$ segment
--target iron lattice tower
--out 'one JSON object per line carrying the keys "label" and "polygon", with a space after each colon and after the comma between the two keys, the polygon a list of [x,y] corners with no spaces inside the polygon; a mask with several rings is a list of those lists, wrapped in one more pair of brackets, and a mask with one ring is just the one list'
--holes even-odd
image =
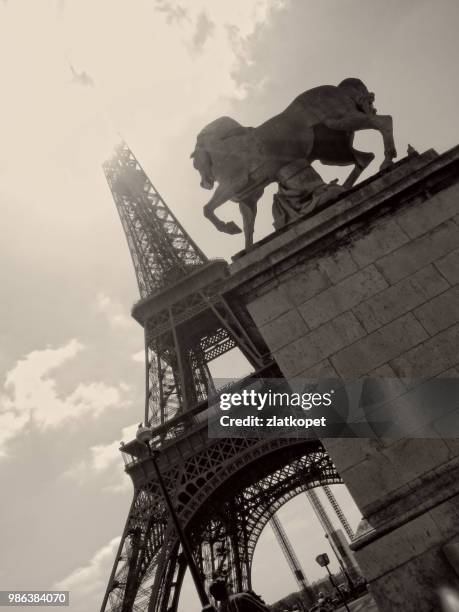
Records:
{"label": "iron lattice tower", "polygon": [[124,142],[119,144],[113,156],[103,164],[103,168],[124,229],[135,270],[141,298],[145,298],[187,274],[195,268],[207,263],[208,259],[182,227],[151,182],[128,146]]}
{"label": "iron lattice tower", "polygon": [[[180,224],[150,180],[127,145],[121,142],[114,154],[103,166],[125,233],[135,270],[141,298],[133,310],[133,316],[144,327],[147,377],[145,424],[159,426],[205,399],[213,387],[208,365],[211,360],[238,346],[253,365],[259,367],[264,363],[259,351],[215,286],[226,274],[226,263],[219,261],[210,262]],[[190,283],[182,284],[190,278],[195,278],[194,289],[189,291]],[[187,326],[193,320],[193,327]]]}
{"label": "iron lattice tower", "polygon": [[[153,428],[153,444],[161,450],[158,466],[182,527],[186,532],[197,564],[205,581],[220,572],[227,576],[230,588],[240,591],[251,587],[251,564],[256,543],[262,530],[279,507],[294,496],[316,486],[342,482],[319,440],[276,439],[256,440],[240,438],[208,439],[207,420],[212,414],[212,394],[215,387],[207,364],[237,346],[254,369],[249,378],[278,377],[280,373],[257,329],[240,300],[224,289],[229,267],[223,260],[209,261],[175,218],[126,144],[122,142],[104,165],[104,171],[121,219],[136,273],[141,298],[133,308],[132,315],[144,328],[146,364],[146,396],[144,422]],[[102,604],[101,612],[175,612],[186,567],[178,538],[165,506],[151,459],[144,445],[133,439],[121,448],[127,471],[134,484],[134,496]],[[243,387],[247,380],[234,383]]]}
{"label": "iron lattice tower", "polygon": [[[315,490],[307,490],[306,495],[324,530],[325,536],[328,540],[331,547],[344,573],[348,575],[354,571],[353,561],[343,545],[342,537],[345,538],[341,531],[335,529],[326,511]],[[323,485],[328,489],[327,498],[331,497],[334,501],[333,507],[335,511],[338,509],[337,515],[341,522],[343,517],[347,526],[350,527],[337,501],[328,485]]]}
{"label": "iron lattice tower", "polygon": [[309,583],[306,577],[289,539],[277,515],[273,515],[270,524],[282,550],[292,572],[301,590],[305,591],[309,588]]}
{"label": "iron lattice tower", "polygon": [[324,485],[323,489],[331,505],[335,512],[347,535],[350,541],[354,538],[354,533],[345,515],[336,498],[328,485]]}

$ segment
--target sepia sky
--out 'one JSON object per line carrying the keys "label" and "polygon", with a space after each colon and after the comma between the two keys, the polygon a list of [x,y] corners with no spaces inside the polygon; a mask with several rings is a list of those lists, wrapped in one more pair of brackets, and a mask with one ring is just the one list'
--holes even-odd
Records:
{"label": "sepia sky", "polygon": [[[72,593],[72,612],[98,610],[133,493],[118,453],[119,440],[129,440],[143,412],[143,334],[128,312],[139,294],[121,226],[100,166],[120,132],[176,215],[209,257],[229,257],[243,247],[243,237],[219,234],[201,215],[210,193],[202,190],[189,158],[199,129],[220,115],[230,115],[245,125],[257,125],[283,109],[302,91],[321,84],[336,84],[350,75],[361,78],[376,95],[375,107],[382,113],[392,115],[399,157],[405,155],[408,142],[421,152],[432,147],[441,152],[457,144],[457,81],[459,6],[456,0],[64,0],[3,0],[0,4],[0,204],[1,208],[0,393],[0,479],[3,496],[0,508],[0,589],[68,588]],[[312,559],[327,547],[302,495],[281,510],[281,517],[310,579],[324,575]],[[295,589],[295,583],[268,527],[255,554],[254,587],[269,603]],[[363,177],[375,172],[382,157],[382,143],[377,133],[358,133],[357,146],[378,155]],[[268,189],[257,219],[256,239],[272,231],[270,193]],[[180,609],[198,610],[198,603],[188,579]],[[243,362],[227,360],[219,374],[228,376],[245,374]],[[345,492],[340,492],[354,528],[360,518]],[[222,217],[239,221],[238,207],[228,202],[222,209]],[[323,178],[344,177],[346,169],[324,168]]]}

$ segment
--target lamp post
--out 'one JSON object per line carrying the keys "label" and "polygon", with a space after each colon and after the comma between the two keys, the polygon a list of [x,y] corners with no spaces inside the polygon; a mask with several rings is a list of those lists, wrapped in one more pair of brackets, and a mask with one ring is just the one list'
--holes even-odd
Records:
{"label": "lamp post", "polygon": [[316,561],[321,567],[325,567],[327,571],[331,585],[335,588],[339,595],[347,612],[351,612],[340,589],[338,585],[336,585],[333,579],[332,575],[328,566],[330,562],[328,555],[325,553],[316,556]]}
{"label": "lamp post", "polygon": [[189,543],[179,521],[157,463],[157,459],[160,454],[158,450],[151,448],[151,441],[153,437],[153,433],[150,428],[140,424],[136,433],[136,439],[147,446],[148,452],[152,462],[161,492],[176,530],[186,560],[201,603],[204,612],[215,612],[214,608],[210,603],[209,598],[205,590],[201,575],[193,557]]}
{"label": "lamp post", "polygon": [[326,532],[325,536],[328,540],[329,544],[333,551],[342,571],[346,578],[350,592],[354,594],[355,586],[345,566],[345,564],[338,547],[336,543],[330,535]]}

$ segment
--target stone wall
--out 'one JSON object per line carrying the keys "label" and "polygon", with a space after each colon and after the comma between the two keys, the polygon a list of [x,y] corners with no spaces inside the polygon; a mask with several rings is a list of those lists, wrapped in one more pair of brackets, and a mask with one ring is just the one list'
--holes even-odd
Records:
{"label": "stone wall", "polygon": [[[459,148],[438,156],[432,151],[400,161],[390,170],[364,182],[333,204],[275,234],[235,260],[231,268],[232,277],[228,287],[242,299],[285,376],[354,378],[364,376],[394,378],[459,376]],[[459,587],[459,578],[443,553],[442,546],[459,536],[459,439],[450,439],[448,418],[459,418],[457,413],[428,425],[421,424],[417,437],[402,440],[330,439],[323,441],[365,519],[354,545],[358,562],[370,582],[380,610],[439,610],[437,590],[442,584]],[[404,396],[399,394],[398,400],[403,407]]]}

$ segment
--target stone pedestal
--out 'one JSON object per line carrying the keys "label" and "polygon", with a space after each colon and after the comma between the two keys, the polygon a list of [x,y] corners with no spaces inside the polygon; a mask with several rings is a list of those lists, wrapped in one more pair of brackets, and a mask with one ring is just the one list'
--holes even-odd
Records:
{"label": "stone pedestal", "polygon": [[[351,378],[365,376],[394,378],[415,377],[459,376],[459,147],[439,156],[433,151],[403,159],[390,169],[365,181],[321,209],[263,240],[247,253],[237,256],[230,268],[228,292],[243,301],[285,376]],[[323,441],[365,519],[352,546],[381,611],[439,611],[438,588],[444,585],[459,589],[459,577],[446,552],[459,536],[459,439],[449,439],[448,418],[443,418],[425,428],[420,437],[400,440],[330,439]]]}

